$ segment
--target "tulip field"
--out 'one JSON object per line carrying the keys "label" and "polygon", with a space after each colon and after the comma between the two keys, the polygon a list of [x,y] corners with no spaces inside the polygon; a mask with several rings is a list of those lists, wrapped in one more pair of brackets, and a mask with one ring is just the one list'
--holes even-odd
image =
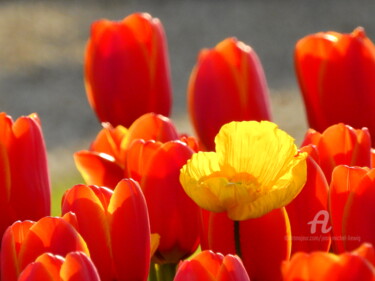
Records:
{"label": "tulip field", "polygon": [[304,35],[295,43],[293,59],[296,77],[308,125],[301,145],[273,120],[270,92],[261,60],[253,47],[239,38],[227,37],[213,46],[201,49],[189,76],[186,94],[187,120],[193,129],[191,134],[180,131],[171,114],[173,107],[173,90],[167,36],[162,20],[148,12],[129,13],[122,20],[98,19],[92,23],[85,47],[82,51],[82,79],[89,108],[96,120],[99,129],[88,145],[71,154],[77,172],[83,179],[64,189],[63,193],[52,192],[43,122],[37,112],[22,116],[11,116],[3,111],[0,116],[0,281],[187,281],[191,280],[250,281],[375,281],[375,164],[375,46],[361,26],[345,33],[329,30]]}

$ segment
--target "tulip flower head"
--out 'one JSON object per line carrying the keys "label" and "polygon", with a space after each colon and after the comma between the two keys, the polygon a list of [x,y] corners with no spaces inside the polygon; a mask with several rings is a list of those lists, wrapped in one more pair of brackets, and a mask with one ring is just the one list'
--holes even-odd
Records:
{"label": "tulip flower head", "polygon": [[100,281],[100,278],[94,265],[90,259],[85,253],[76,251],[78,252],[71,252],[64,257],[58,255],[54,255],[50,253],[45,253],[39,256],[34,262],[29,264],[22,272],[17,281],[34,281],[38,280],[51,281]]}
{"label": "tulip flower head", "polygon": [[158,113],[169,116],[171,104],[171,88],[169,64],[166,39],[161,22],[145,13],[135,13],[118,22],[106,20],[100,20],[92,24],[91,31],[91,36],[88,42],[85,55],[85,83],[87,95],[90,104],[101,122],[110,122],[113,126],[122,125],[127,127],[142,114],[149,112]]}
{"label": "tulip flower head", "polygon": [[374,250],[371,244],[364,243],[357,249],[351,252],[346,252],[340,255],[318,251],[310,253],[298,252],[290,260],[285,262],[282,267],[284,281],[339,281],[343,280],[352,281],[371,281],[375,280],[375,271],[374,262],[375,258],[374,254]]}
{"label": "tulip flower head", "polygon": [[235,38],[227,38],[221,42],[214,48],[209,50],[205,49],[200,52],[197,63],[190,77],[188,91],[188,98],[189,112],[194,127],[202,143],[206,149],[212,151],[215,147],[214,140],[215,136],[223,125],[232,121],[257,120],[271,120],[268,89],[263,69],[258,57],[252,48]]}
{"label": "tulip flower head", "polygon": [[19,118],[14,122],[10,116],[5,113],[0,113],[0,176],[0,239],[7,227],[17,220],[37,220],[50,214],[50,183],[47,160],[47,154],[41,126],[41,121],[36,113],[25,116]]}
{"label": "tulip flower head", "polygon": [[374,109],[375,103],[375,86],[373,82],[375,78],[375,46],[366,35],[364,29],[359,27],[349,34],[343,34],[335,32],[321,32],[309,35],[298,41],[295,50],[295,65],[298,79],[303,96],[310,127],[321,132],[331,125],[341,122],[357,128],[367,127],[372,135],[375,135]]}
{"label": "tulip flower head", "polygon": [[250,281],[249,277],[243,265],[241,260],[238,256],[230,255],[223,256],[223,255],[219,253],[215,253],[211,251],[203,251],[191,260],[189,261],[184,261],[180,263],[174,281],[185,281],[192,280],[203,281],[208,280],[215,281],[213,280],[224,281]]}
{"label": "tulip flower head", "polygon": [[253,121],[244,121],[242,122],[232,122],[223,126],[215,138],[216,152],[199,152],[194,155],[181,170],[180,179],[182,185],[187,194],[202,208],[215,212],[222,212],[226,211],[229,217],[234,220],[243,220],[260,217],[274,209],[282,207],[289,203],[301,190],[306,181],[306,160],[307,154],[298,152],[292,137],[278,128],[276,124],[266,121],[259,122]]}

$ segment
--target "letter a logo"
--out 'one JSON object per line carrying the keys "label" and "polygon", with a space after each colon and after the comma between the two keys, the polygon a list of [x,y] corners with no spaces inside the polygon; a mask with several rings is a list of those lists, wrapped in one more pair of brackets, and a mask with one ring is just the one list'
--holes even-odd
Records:
{"label": "letter a logo", "polygon": [[[332,226],[331,226],[328,228],[327,228],[329,220],[329,214],[327,211],[323,210],[322,210],[317,213],[312,221],[308,222],[308,224],[311,224],[310,234],[315,234],[316,232],[317,224],[321,224],[322,225],[321,232],[324,233],[324,234],[329,232],[332,228]],[[323,217],[321,220],[320,217],[323,216]]]}

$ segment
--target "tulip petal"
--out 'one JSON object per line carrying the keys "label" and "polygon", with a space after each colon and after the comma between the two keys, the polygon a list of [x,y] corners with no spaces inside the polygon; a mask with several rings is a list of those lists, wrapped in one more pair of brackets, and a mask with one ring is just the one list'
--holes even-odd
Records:
{"label": "tulip petal", "polygon": [[320,33],[308,36],[298,41],[295,48],[295,63],[297,75],[306,106],[307,114],[310,126],[311,127],[322,132],[328,126],[327,122],[322,114],[319,114],[321,111],[320,93],[318,80],[321,69],[321,65],[327,61],[335,43],[339,39],[340,35],[338,33],[332,34]]}
{"label": "tulip petal", "polygon": [[292,234],[292,253],[299,251],[309,252],[319,250],[324,251],[328,251],[331,242],[329,225],[317,229],[315,233],[313,233],[311,224],[308,223],[313,220],[317,214],[323,210],[328,214],[328,189],[329,187],[323,172],[313,159],[312,157],[307,157],[307,180],[305,185],[302,190],[292,202],[286,206],[286,208],[290,222]]}
{"label": "tulip petal", "polygon": [[177,140],[179,138],[177,130],[172,122],[166,117],[158,114],[152,113],[147,113],[138,118],[129,128],[128,132],[126,136],[121,144],[121,149],[127,149],[135,139],[153,140],[161,142],[165,142],[173,140]]}
{"label": "tulip petal", "polygon": [[77,185],[66,191],[62,203],[62,213],[73,212],[76,214],[79,229],[80,233],[86,242],[89,249],[91,257],[97,268],[103,280],[110,280],[113,278],[112,273],[112,261],[110,235],[110,228],[107,216],[107,208],[110,199],[113,193],[112,191],[103,187],[79,185]]}
{"label": "tulip petal", "polygon": [[374,203],[375,197],[375,169],[371,169],[362,179],[356,188],[351,190],[344,210],[343,223],[343,231],[347,238],[345,241],[345,248],[350,251],[360,246],[362,243],[367,242],[375,246],[375,207]]}
{"label": "tulip petal", "polygon": [[[124,179],[118,183],[115,189],[109,205],[108,210],[111,226],[111,244],[113,256],[113,260],[116,274],[118,280],[146,280],[148,274],[150,263],[150,233],[148,213],[145,199],[139,186],[136,182],[130,179]],[[129,231],[130,227],[133,230]]]}
{"label": "tulip petal", "polygon": [[224,257],[223,263],[220,269],[217,280],[224,281],[241,280],[246,281],[250,281],[249,277],[239,257],[231,255],[228,255]]}
{"label": "tulip petal", "polygon": [[356,167],[350,167],[341,165],[336,167],[333,171],[332,175],[332,179],[329,191],[329,206],[331,221],[333,229],[333,240],[336,252],[341,253],[345,250],[343,241],[347,239],[344,235],[343,229],[344,209],[346,204],[349,197],[350,192],[356,190],[361,180],[367,172],[367,170],[362,168]]}
{"label": "tulip petal", "polygon": [[163,144],[154,154],[145,170],[145,176],[140,183],[146,199],[150,217],[151,232],[158,233],[161,237],[159,248],[155,256],[170,263],[176,263],[180,260],[191,255],[196,249],[198,245],[199,210],[197,205],[190,199],[184,191],[179,181],[180,169],[192,155],[193,151],[186,145],[179,141],[174,141]]}
{"label": "tulip petal", "polygon": [[[281,262],[288,259],[290,255],[291,242],[289,238],[290,236],[290,226],[286,211],[283,209],[276,209],[271,212],[257,219],[250,219],[239,222],[240,240],[240,245],[242,254],[241,258],[251,280],[281,280],[281,272],[280,270]],[[234,229],[234,222],[227,217],[225,213],[211,213],[209,218],[208,235],[209,248],[216,252],[220,252],[224,254],[235,254]]]}
{"label": "tulip petal", "polygon": [[22,221],[24,222],[17,221],[7,228],[3,236],[2,240],[0,256],[1,268],[0,267],[1,280],[16,281],[22,269],[21,268],[19,256],[22,245],[30,229],[34,224],[36,222],[28,221]]}
{"label": "tulip petal", "polygon": [[87,184],[105,186],[110,188],[114,188],[118,182],[124,177],[124,173],[122,168],[116,163],[114,158],[107,154],[98,153],[86,151],[75,152],[74,157],[76,166],[79,171]]}
{"label": "tulip petal", "polygon": [[64,256],[69,252],[79,250],[77,251],[82,251],[88,254],[89,252],[85,242],[73,226],[72,226],[63,219],[56,217],[44,217],[30,227],[29,231],[22,244],[19,256],[20,264],[21,269],[25,268],[28,264],[32,262],[40,255],[45,252],[50,252],[59,255]]}
{"label": "tulip petal", "polygon": [[97,271],[94,265],[88,257],[84,253],[80,252],[70,252],[66,257],[64,262],[61,267],[60,274],[62,281],[84,281],[88,280],[93,281],[99,281],[101,280]]}
{"label": "tulip petal", "polygon": [[12,188],[11,199],[12,205],[17,211],[17,219],[25,220],[26,219],[37,220],[42,217],[46,216],[50,214],[50,195],[51,197],[49,174],[48,175],[46,149],[39,121],[36,115],[32,115],[29,117],[21,117],[14,123],[12,128],[13,132],[13,137],[9,149],[10,167],[12,171],[17,171],[17,173],[12,173]]}

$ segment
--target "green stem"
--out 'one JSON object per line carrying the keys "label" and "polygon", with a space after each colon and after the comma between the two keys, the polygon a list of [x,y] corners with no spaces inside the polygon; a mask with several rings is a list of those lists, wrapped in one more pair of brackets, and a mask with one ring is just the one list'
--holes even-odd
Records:
{"label": "green stem", "polygon": [[150,265],[149,275],[148,280],[151,281],[158,281],[157,277],[156,264],[152,262]]}
{"label": "green stem", "polygon": [[234,231],[235,249],[236,253],[241,259],[242,257],[241,245],[240,240],[240,222],[238,221],[234,221]]}
{"label": "green stem", "polygon": [[174,278],[176,273],[176,269],[177,265],[172,263],[168,263],[166,264],[162,264],[158,266],[157,275],[157,280],[160,281],[173,281]]}

